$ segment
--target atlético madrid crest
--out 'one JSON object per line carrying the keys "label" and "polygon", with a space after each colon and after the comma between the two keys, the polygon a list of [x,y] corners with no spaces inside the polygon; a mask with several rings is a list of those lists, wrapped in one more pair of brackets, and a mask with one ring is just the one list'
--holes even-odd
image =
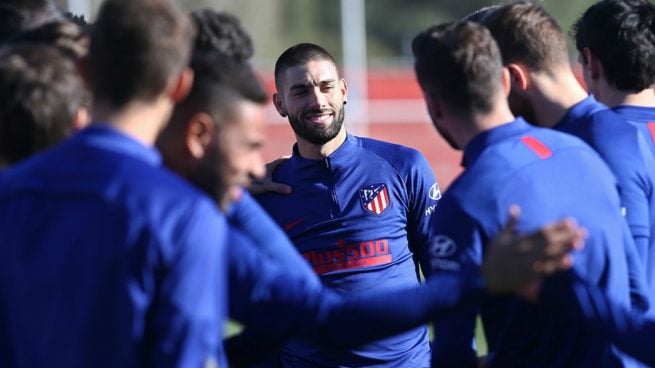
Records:
{"label": "atl\u00e9tico madrid crest", "polygon": [[386,184],[374,184],[363,187],[359,189],[359,193],[361,202],[364,209],[379,215],[390,205],[390,199],[387,188]]}

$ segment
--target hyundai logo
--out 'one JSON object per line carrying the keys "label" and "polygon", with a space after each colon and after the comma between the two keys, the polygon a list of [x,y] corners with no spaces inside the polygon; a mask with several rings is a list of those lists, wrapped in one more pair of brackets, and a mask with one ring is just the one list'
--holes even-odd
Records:
{"label": "hyundai logo", "polygon": [[448,257],[452,255],[456,252],[457,248],[456,243],[450,238],[446,236],[442,235],[437,235],[432,241],[430,252],[432,256],[441,258]]}
{"label": "hyundai logo", "polygon": [[437,200],[441,199],[441,194],[440,189],[438,183],[436,183],[430,188],[429,193],[429,198],[433,200]]}

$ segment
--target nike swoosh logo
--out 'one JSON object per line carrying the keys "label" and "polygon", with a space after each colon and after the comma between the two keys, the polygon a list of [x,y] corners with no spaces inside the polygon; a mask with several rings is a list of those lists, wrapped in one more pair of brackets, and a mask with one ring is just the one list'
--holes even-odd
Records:
{"label": "nike swoosh logo", "polygon": [[305,218],[303,217],[289,223],[284,224],[283,226],[285,231],[290,231],[303,221],[304,221]]}

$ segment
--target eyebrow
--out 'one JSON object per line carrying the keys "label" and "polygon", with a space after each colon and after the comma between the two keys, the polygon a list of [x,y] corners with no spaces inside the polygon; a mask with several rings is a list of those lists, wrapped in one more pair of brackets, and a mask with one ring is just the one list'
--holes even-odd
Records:
{"label": "eyebrow", "polygon": [[[293,90],[300,89],[304,89],[313,84],[311,83],[298,83],[293,85],[288,89]],[[328,80],[323,80],[319,82],[320,85],[332,83],[336,83],[337,80],[335,79],[326,79]]]}

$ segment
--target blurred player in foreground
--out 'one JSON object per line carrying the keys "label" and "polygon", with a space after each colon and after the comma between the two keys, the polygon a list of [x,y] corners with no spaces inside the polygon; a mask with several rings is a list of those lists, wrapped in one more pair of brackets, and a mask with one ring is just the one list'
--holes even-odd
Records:
{"label": "blurred player in foreground", "polygon": [[221,334],[227,306],[226,222],[210,199],[162,167],[159,154],[152,146],[158,133],[167,122],[175,102],[184,98],[191,86],[192,74],[187,68],[194,30],[188,18],[168,0],[107,0],[101,8],[91,42],[88,70],[95,101],[92,126],[51,150],[20,163],[4,173],[0,187],[0,301],[0,323],[3,327],[0,333],[0,366],[49,366],[74,367],[199,366],[224,362],[221,346]]}

